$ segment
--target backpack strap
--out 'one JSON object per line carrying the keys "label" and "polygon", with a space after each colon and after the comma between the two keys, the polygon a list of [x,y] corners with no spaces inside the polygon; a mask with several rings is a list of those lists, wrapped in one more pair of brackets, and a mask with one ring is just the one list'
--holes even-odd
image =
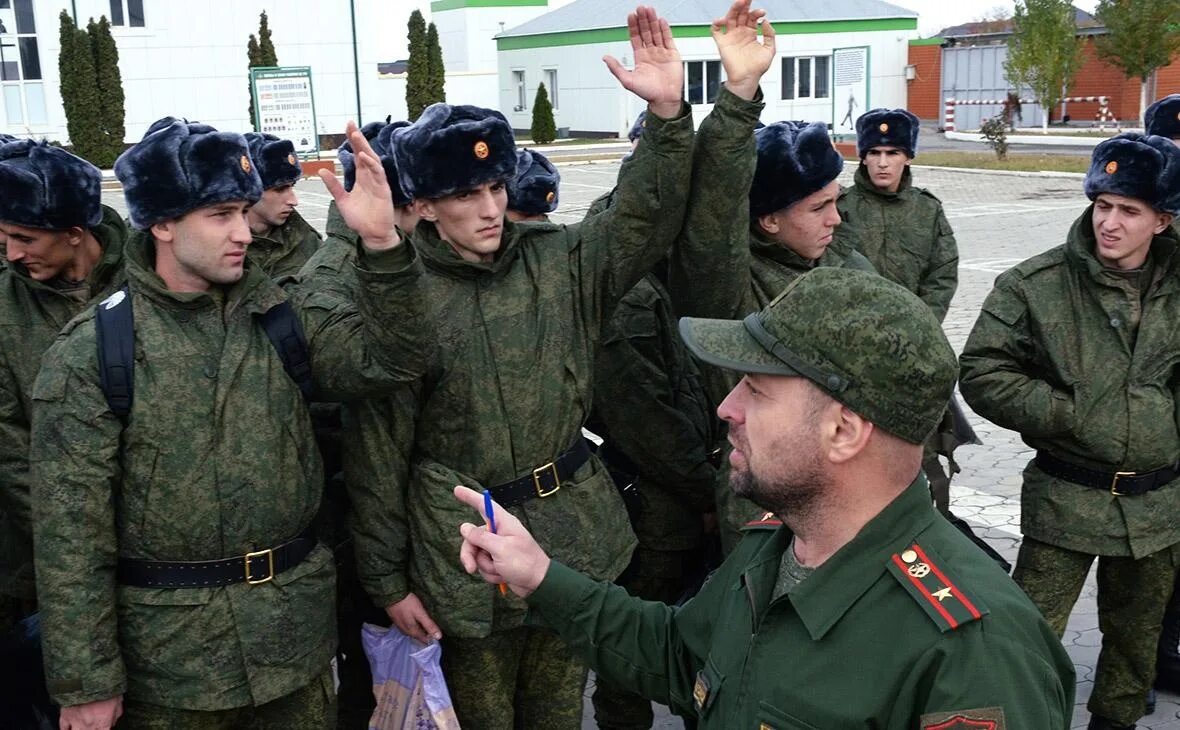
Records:
{"label": "backpack strap", "polygon": [[312,399],[313,385],[310,351],[299,319],[289,301],[284,300],[259,316],[263,328],[282,362],[285,371],[298,387],[306,402]]}
{"label": "backpack strap", "polygon": [[133,399],[134,368],[134,317],[129,285],[125,284],[97,306],[95,323],[101,387],[109,407],[114,414],[121,419],[126,418],[130,412]]}

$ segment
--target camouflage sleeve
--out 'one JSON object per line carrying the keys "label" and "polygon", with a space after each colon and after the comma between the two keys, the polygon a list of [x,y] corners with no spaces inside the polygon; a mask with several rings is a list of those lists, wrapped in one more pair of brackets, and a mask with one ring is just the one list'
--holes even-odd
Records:
{"label": "camouflage sleeve", "polygon": [[1068,431],[1074,423],[1073,394],[1036,376],[1036,352],[1027,315],[1027,305],[1018,287],[1003,275],[985,301],[960,357],[960,387],[963,397],[976,413],[999,426],[1016,431],[1027,437],[1048,437]]}
{"label": "camouflage sleeve", "polygon": [[355,303],[336,292],[317,290],[312,282],[295,282],[288,285],[288,293],[301,318],[310,349],[317,400],[342,401],[384,396],[401,384],[413,381],[425,371],[433,350],[432,334],[428,326],[426,298],[421,288],[422,263],[408,242],[388,251],[368,252],[361,245],[355,267],[356,291]]}
{"label": "camouflage sleeve", "polygon": [[750,221],[748,194],[755,173],[756,153],[753,131],[763,108],[761,90],[752,102],[741,99],[723,87],[713,110],[702,123],[694,145],[689,198],[685,221],[672,251],[669,286],[674,308],[678,316],[726,318],[743,315],[750,285],[749,247]]}
{"label": "camouflage sleeve", "polygon": [[595,364],[595,408],[607,429],[607,438],[646,474],[657,475],[659,484],[701,513],[712,510],[716,469],[708,461],[713,446],[710,431],[711,408],[698,381],[696,390],[699,400],[685,402],[687,394],[677,387],[675,379],[691,375],[681,372],[689,363],[669,362],[667,338],[679,336],[674,328],[662,327],[660,320],[651,309],[633,304],[629,295],[612,317]]}
{"label": "camouflage sleeve", "polygon": [[360,583],[375,604],[382,608],[402,600],[408,592],[407,566],[410,547],[407,508],[407,489],[410,476],[410,460],[416,424],[416,387],[406,386],[386,400],[347,403],[344,410],[343,458],[345,482],[352,508],[351,528]]}
{"label": "camouflage sleeve", "polygon": [[30,433],[28,419],[17,379],[5,362],[0,365],[0,512],[9,515],[11,525],[22,531],[16,538],[26,545],[31,538],[31,521],[29,501],[30,483],[28,455]]}
{"label": "camouflage sleeve", "polygon": [[50,696],[64,707],[120,696],[125,690],[125,673],[117,636],[115,574],[118,549],[114,514],[115,486],[120,482],[119,447],[122,424],[110,411],[100,388],[93,337],[75,337],[60,340],[44,354],[42,369],[34,385],[30,459],[32,474],[31,500],[38,599],[42,625],[45,672]]}
{"label": "camouflage sleeve", "polygon": [[918,287],[918,295],[932,309],[941,323],[945,318],[958,285],[958,266],[959,258],[956,240],[953,231],[940,205],[939,205],[933,233],[935,237],[935,243],[928,266]]}
{"label": "camouflage sleeve", "polygon": [[625,293],[665,255],[682,223],[687,195],[693,131],[691,111],[683,104],[679,117],[667,121],[649,113],[643,137],[634,154],[622,164],[613,203],[603,213],[587,218],[569,229],[578,240],[571,253],[581,281],[592,280],[594,285],[584,288],[587,309],[605,318]]}

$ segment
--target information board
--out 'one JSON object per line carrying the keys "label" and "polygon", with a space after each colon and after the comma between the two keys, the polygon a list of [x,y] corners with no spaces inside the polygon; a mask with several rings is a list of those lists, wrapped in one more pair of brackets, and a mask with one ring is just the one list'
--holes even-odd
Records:
{"label": "information board", "polygon": [[837,135],[855,134],[855,124],[860,115],[871,108],[869,97],[869,46],[833,49],[834,78],[833,85],[833,133]]}
{"label": "information board", "polygon": [[268,133],[293,142],[296,152],[304,155],[319,152],[313,88],[310,67],[262,67],[251,69],[251,80],[255,102],[255,126],[261,133]]}

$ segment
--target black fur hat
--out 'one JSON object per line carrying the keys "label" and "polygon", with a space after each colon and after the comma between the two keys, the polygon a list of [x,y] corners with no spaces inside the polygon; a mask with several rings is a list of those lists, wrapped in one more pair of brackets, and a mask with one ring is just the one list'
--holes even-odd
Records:
{"label": "black fur hat", "polygon": [[258,170],[264,190],[286,185],[292,185],[302,177],[302,170],[295,152],[293,142],[279,138],[275,135],[253,132],[243,134],[249,147],[251,159]]}
{"label": "black fur hat", "polygon": [[825,123],[819,122],[803,125],[795,122],[781,121],[766,126],[756,131],[757,160],[755,173],[749,196],[750,214],[755,217],[781,210],[823,188],[838,177],[843,168],[843,159],[833,146]]}
{"label": "black fur hat", "polygon": [[22,226],[41,229],[62,230],[77,226],[88,229],[102,221],[101,196],[101,172],[92,164],[60,148],[43,141],[21,140],[0,143],[0,220]]}
{"label": "black fur hat", "polygon": [[393,149],[402,188],[410,196],[416,198],[439,198],[492,181],[509,181],[514,178],[516,170],[516,152],[512,130],[505,117],[498,111],[467,105],[454,106],[443,103],[436,103],[427,108],[416,122],[393,132]]}
{"label": "black fur hat", "polygon": [[228,201],[256,202],[261,196],[263,188],[260,176],[250,157],[248,144],[241,134],[218,131],[209,125],[166,117],[152,124],[141,141],[123,153],[113,166],[116,176],[123,185],[133,227],[145,230],[157,222],[181,216],[195,209]]}
{"label": "black fur hat", "polygon": [[628,133],[628,137],[629,141],[634,142],[641,137],[646,126],[646,121],[647,111],[645,110],[639,113]]}
{"label": "black fur hat", "polygon": [[1156,101],[1147,108],[1145,115],[1146,134],[1162,136],[1172,139],[1180,139],[1180,94],[1173,94]]}
{"label": "black fur hat", "polygon": [[1125,133],[1102,142],[1095,147],[1090,168],[1084,182],[1084,191],[1088,198],[1095,200],[1099,194],[1106,193],[1139,199],[1161,212],[1180,214],[1180,148],[1169,139],[1161,136],[1146,136],[1135,133]]}
{"label": "black fur hat", "polygon": [[560,174],[553,164],[540,152],[520,148],[517,152],[517,164],[515,177],[508,185],[508,209],[528,215],[542,215],[555,211],[558,206]]}
{"label": "black fur hat", "polygon": [[[346,139],[337,151],[338,158],[343,169],[344,186],[347,191],[351,191],[355,183],[355,155],[350,142]],[[373,145],[378,135],[388,122],[389,116],[385,122],[376,121],[367,123],[360,128],[361,135]],[[385,168],[388,176],[390,168]]]}
{"label": "black fur hat", "polygon": [[[385,122],[371,122],[361,127],[361,133],[368,141],[382,164],[395,206],[408,205],[412,200],[401,187],[396,165],[391,147],[393,130],[409,125],[408,121],[390,122],[388,115]],[[345,189],[351,191],[355,183],[356,170],[355,165],[355,156],[350,142],[345,141],[338,150],[338,156],[343,168]]]}
{"label": "black fur hat", "polygon": [[920,119],[905,109],[890,109],[878,108],[866,112],[857,119],[856,124],[858,157],[863,160],[871,148],[879,146],[895,147],[904,151],[909,158],[915,157],[918,146],[918,139],[920,128]]}

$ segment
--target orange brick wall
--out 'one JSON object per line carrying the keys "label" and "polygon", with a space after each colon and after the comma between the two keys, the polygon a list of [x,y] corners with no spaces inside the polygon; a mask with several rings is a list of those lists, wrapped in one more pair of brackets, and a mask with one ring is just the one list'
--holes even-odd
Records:
{"label": "orange brick wall", "polygon": [[942,120],[944,111],[941,96],[941,47],[937,45],[910,45],[907,63],[916,66],[916,79],[907,82],[908,88],[907,109],[922,119],[929,120]]}
{"label": "orange brick wall", "polygon": [[[1084,41],[1083,52],[1083,63],[1069,92],[1069,96],[1109,96],[1112,113],[1120,120],[1133,120],[1139,117],[1140,87],[1139,79],[1127,79],[1122,70],[1098,58],[1092,37]],[[1098,103],[1070,103],[1067,109],[1073,121],[1093,120],[1098,109]],[[1059,109],[1054,111],[1054,120],[1059,115]]]}
{"label": "orange brick wall", "polygon": [[1157,97],[1162,97],[1171,94],[1180,93],[1180,57],[1173,61],[1171,65],[1162,69],[1157,72],[1157,83],[1156,85]]}

